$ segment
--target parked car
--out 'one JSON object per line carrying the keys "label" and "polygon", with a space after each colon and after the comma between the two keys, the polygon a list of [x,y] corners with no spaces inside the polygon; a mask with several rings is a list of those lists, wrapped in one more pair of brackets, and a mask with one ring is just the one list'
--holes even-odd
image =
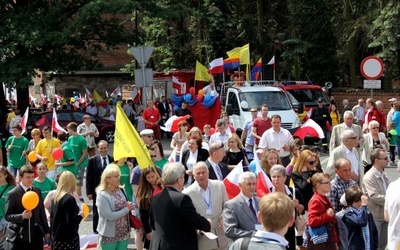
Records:
{"label": "parked car", "polygon": [[[115,122],[113,121],[107,120],[95,115],[90,114],[80,110],[56,110],[58,122],[61,126],[65,129],[70,122],[76,122],[79,126],[83,121],[83,116],[88,114],[91,118],[91,122],[96,125],[99,131],[99,139],[103,139],[110,143],[114,143]],[[47,111],[45,112],[34,113],[29,116],[27,124],[27,135],[30,136],[30,133],[33,128],[37,128],[41,129],[45,126],[51,126],[53,111]]]}

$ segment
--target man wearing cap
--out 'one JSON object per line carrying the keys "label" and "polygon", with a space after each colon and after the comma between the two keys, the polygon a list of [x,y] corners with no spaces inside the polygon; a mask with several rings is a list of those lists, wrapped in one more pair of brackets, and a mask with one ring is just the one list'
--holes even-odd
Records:
{"label": "man wearing cap", "polygon": [[397,99],[396,98],[392,98],[388,100],[390,102],[390,106],[391,106],[390,110],[387,115],[386,124],[386,128],[389,128],[391,123],[392,123],[392,118],[395,111],[395,106],[397,102]]}
{"label": "man wearing cap", "polygon": [[146,146],[150,146],[152,143],[154,136],[154,131],[151,129],[145,129],[140,132],[140,134],[141,138]]}
{"label": "man wearing cap", "polygon": [[[366,109],[365,108],[365,100],[363,99],[359,99],[358,102],[358,104],[353,107],[352,110],[352,111],[354,115],[354,122],[359,125],[361,126],[362,125],[362,121],[364,118]],[[343,119],[345,118],[341,117],[342,120],[345,120]]]}
{"label": "man wearing cap", "polygon": [[325,107],[323,103],[323,99],[319,97],[318,102],[318,106],[319,107],[313,108],[312,113],[310,117],[310,119],[314,120],[322,129],[324,133],[325,137],[322,140],[322,145],[326,153],[328,150],[327,135],[328,131],[327,126],[327,121],[331,127],[332,125],[332,120],[330,116],[328,108]]}
{"label": "man wearing cap", "polygon": [[208,168],[209,172],[209,179],[218,180],[222,181],[228,174],[229,172],[228,168],[226,164],[221,162],[223,158],[225,155],[224,144],[218,141],[211,144],[209,150],[209,157],[205,162]]}

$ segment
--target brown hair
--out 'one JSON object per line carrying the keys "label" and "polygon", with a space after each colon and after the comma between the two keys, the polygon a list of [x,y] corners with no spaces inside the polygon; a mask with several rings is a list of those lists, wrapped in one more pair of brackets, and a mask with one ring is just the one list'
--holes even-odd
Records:
{"label": "brown hair", "polygon": [[276,154],[277,158],[277,163],[275,164],[281,164],[281,160],[278,153],[274,150],[265,150],[261,158],[261,166],[265,172],[269,174],[270,170],[273,167],[269,165],[267,159],[269,154],[271,153]]}
{"label": "brown hair", "polygon": [[287,195],[280,192],[274,192],[266,195],[261,198],[259,203],[260,215],[262,224],[266,231],[272,232],[280,230],[286,226],[288,226],[293,217],[294,206],[292,201]]}
{"label": "brown hair", "polygon": [[326,179],[330,180],[330,175],[327,173],[315,173],[312,177],[311,179],[314,189],[316,188],[317,184],[321,183],[323,179],[324,178],[328,178]]}
{"label": "brown hair", "polygon": [[315,157],[317,161],[318,159],[317,154],[316,154],[310,150],[305,150],[301,151],[297,160],[295,164],[294,163],[293,172],[303,173],[302,172],[302,168],[304,167],[311,157]]}
{"label": "brown hair", "polygon": [[363,195],[363,191],[357,186],[355,185],[348,188],[345,194],[346,201],[348,206],[352,206],[355,202],[357,202],[361,200],[361,196]]}

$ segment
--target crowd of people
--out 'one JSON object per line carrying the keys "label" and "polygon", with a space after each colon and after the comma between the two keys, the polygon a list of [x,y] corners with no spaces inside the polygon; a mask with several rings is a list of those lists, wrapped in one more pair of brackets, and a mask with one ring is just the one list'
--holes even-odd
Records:
{"label": "crowd of people", "polygon": [[[88,116],[84,116],[81,124],[71,123],[66,127],[68,134],[60,131],[55,139],[49,127],[31,130],[31,141],[21,135],[22,127],[11,119],[8,125],[12,133],[5,145],[8,160],[0,168],[0,234],[13,249],[43,249],[44,244],[51,244],[52,249],[79,249],[79,224],[85,216],[83,202],[87,199],[93,202],[93,233],[98,234],[102,249],[126,249],[131,235],[130,216],[134,215],[141,219],[144,227],[134,230],[136,249],[363,249],[398,249],[400,237],[400,221],[397,214],[400,210],[400,199],[396,193],[400,181],[389,183],[384,170],[388,164],[395,164],[396,145],[399,150],[397,133],[400,133],[400,107],[394,98],[390,99],[392,109],[386,117],[381,102],[370,99],[360,99],[355,107],[351,108],[347,100],[343,100],[343,110],[339,111],[335,103],[328,108],[319,101],[319,106],[313,109],[310,116],[323,130],[326,136],[321,149],[329,153],[328,164],[320,164],[320,147],[309,146],[282,127],[280,115],[268,115],[269,108],[266,104],[250,109],[252,116],[241,128],[234,128],[224,111],[215,124],[208,124],[201,128],[195,127],[193,118],[179,122],[176,133],[160,130],[160,126],[173,114],[180,116],[191,115],[185,102],[175,109],[166,97],[156,100],[148,100],[145,108],[135,104],[133,100],[127,100],[123,106],[125,114],[138,131],[155,167],[139,166],[134,158],[114,159],[105,140],[96,141],[99,132]],[[240,194],[229,200],[224,180],[241,163],[243,173],[236,177]],[[270,181],[269,194],[256,198],[257,179],[257,163]],[[21,199],[27,191],[38,193],[39,205],[30,210],[25,209]],[[165,137],[171,139],[170,146],[173,153],[169,157],[165,155],[161,141]],[[52,153],[55,148],[63,149],[63,157],[55,159]],[[14,241],[7,240],[11,231],[18,234]],[[81,194],[85,176],[86,198]],[[85,111],[94,112],[95,105],[89,105]],[[115,118],[115,111],[108,116]]]}

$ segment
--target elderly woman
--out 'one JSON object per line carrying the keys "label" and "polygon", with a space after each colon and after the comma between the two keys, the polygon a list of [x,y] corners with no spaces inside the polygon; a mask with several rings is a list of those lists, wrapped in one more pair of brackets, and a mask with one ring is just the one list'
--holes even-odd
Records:
{"label": "elderly woman", "polygon": [[100,242],[102,250],[112,250],[127,249],[131,229],[129,222],[128,214],[134,207],[132,203],[128,201],[121,185],[120,184],[120,178],[121,176],[119,167],[113,164],[109,164],[104,170],[101,177],[101,181],[99,186],[96,190],[97,194],[96,202],[99,215],[99,222],[97,228],[97,230],[100,236]]}
{"label": "elderly woman", "polygon": [[[311,179],[314,190],[314,194],[309,202],[308,207],[308,225],[310,228],[310,230],[306,230],[308,241],[307,249],[314,250],[314,249],[335,250],[339,249],[338,244],[339,242],[336,227],[336,221],[335,212],[329,200],[326,195],[330,192],[331,188],[330,175],[326,173],[316,173]],[[320,232],[316,232],[325,230],[328,235],[328,239],[324,242],[320,243],[315,242],[311,239],[309,231],[316,234],[316,235],[320,236]],[[315,230],[318,228],[319,230]]]}
{"label": "elderly woman", "polygon": [[223,163],[227,164],[228,168],[231,170],[239,163],[242,161],[242,164],[245,171],[249,170],[248,169],[249,164],[246,153],[244,149],[241,141],[237,134],[230,134],[228,138],[228,150],[226,150],[226,154],[222,161]]}
{"label": "elderly woman", "polygon": [[384,133],[380,132],[379,131],[379,127],[380,127],[378,122],[374,120],[372,120],[368,125],[369,133],[363,135],[364,139],[362,157],[364,172],[365,174],[372,166],[370,155],[371,151],[375,148],[381,147],[386,150],[388,150],[389,146],[388,142]]}
{"label": "elderly woman", "polygon": [[202,148],[202,137],[193,137],[188,140],[188,150],[184,151],[182,155],[181,162],[184,166],[186,171],[185,172],[185,184],[191,185],[194,180],[193,177],[193,167],[197,162],[201,161],[205,161],[209,158],[209,154],[208,150]]}
{"label": "elderly woman", "polygon": [[[196,137],[203,138],[201,130],[197,127],[192,127],[189,132],[189,133],[187,137],[188,139],[191,138]],[[186,141],[186,143],[185,141],[181,147],[180,156],[180,160],[182,157],[182,153],[188,149],[188,141]],[[208,150],[209,150],[209,144],[206,142],[202,141],[202,148]]]}
{"label": "elderly woman", "polygon": [[[286,171],[285,167],[277,164],[272,167],[270,171],[271,179],[273,186],[270,190],[272,192],[280,192],[286,194],[293,200],[293,204],[295,208],[296,216],[304,211],[303,199],[298,189],[293,188],[289,188],[285,183],[287,178]],[[296,248],[295,228],[294,224],[290,227],[285,235],[285,239],[290,243],[287,249],[295,250]],[[301,239],[301,236],[298,237]]]}

